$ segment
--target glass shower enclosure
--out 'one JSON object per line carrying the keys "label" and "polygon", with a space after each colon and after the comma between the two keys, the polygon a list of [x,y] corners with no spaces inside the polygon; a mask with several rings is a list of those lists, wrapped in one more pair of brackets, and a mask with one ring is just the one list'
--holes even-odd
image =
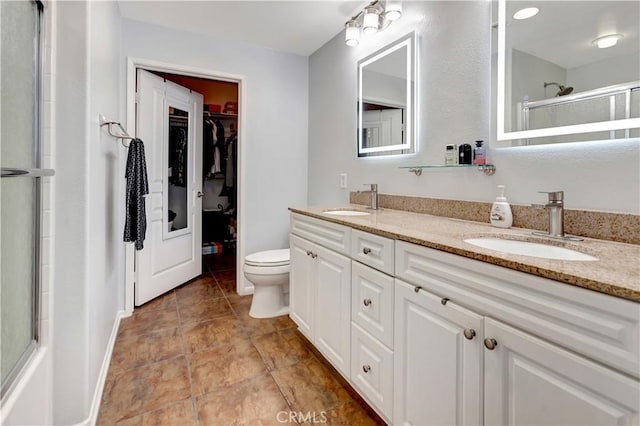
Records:
{"label": "glass shower enclosure", "polygon": [[52,175],[54,171],[40,168],[41,64],[42,3],[32,1],[4,2],[0,3],[1,58],[0,87],[1,93],[0,116],[0,161],[2,172],[0,182],[0,343],[0,359],[1,393],[3,397],[20,373],[38,344],[40,252],[40,177]]}

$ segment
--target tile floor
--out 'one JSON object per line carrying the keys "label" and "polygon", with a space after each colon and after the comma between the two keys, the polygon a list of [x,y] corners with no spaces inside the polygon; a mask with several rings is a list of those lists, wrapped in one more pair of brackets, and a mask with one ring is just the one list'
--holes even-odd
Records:
{"label": "tile floor", "polygon": [[232,257],[220,255],[204,256],[207,271],[197,278],[135,310],[132,316],[122,320],[104,390],[98,421],[99,425],[272,425],[314,423],[341,425],[366,425],[385,424],[361,400],[338,373],[324,361],[296,329],[295,324],[286,316],[269,319],[254,319],[248,316],[251,296],[240,297],[235,292],[235,271]]}

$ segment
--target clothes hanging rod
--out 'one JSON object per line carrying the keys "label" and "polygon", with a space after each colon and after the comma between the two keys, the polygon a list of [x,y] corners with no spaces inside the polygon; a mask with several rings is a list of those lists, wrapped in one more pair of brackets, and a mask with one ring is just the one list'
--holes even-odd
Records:
{"label": "clothes hanging rod", "polygon": [[[136,138],[129,135],[120,122],[115,121],[107,119],[104,115],[100,114],[99,119],[100,127],[108,126],[106,131],[113,137],[121,140],[122,145],[127,149],[129,145],[126,144],[125,141],[127,139],[131,140]],[[118,126],[121,132],[120,134],[114,133],[111,126]]]}

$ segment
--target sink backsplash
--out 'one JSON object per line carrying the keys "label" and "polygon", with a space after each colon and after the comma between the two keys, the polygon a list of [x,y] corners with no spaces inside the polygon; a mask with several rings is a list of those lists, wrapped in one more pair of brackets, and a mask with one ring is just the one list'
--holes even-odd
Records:
{"label": "sink backsplash", "polygon": [[[633,244],[640,244],[640,215],[565,209],[565,232],[573,235]],[[414,212],[487,223],[492,203],[452,200],[385,194],[379,194],[379,207]],[[512,204],[513,220],[513,227],[532,229],[546,231],[548,224],[548,216],[546,211],[536,209],[532,207]],[[369,205],[370,195],[350,192],[350,202],[354,204]]]}

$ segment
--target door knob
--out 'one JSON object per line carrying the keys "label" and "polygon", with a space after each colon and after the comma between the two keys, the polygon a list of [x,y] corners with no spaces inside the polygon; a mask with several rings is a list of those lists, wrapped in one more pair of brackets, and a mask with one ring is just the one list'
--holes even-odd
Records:
{"label": "door knob", "polygon": [[484,344],[486,348],[490,350],[494,350],[497,345],[497,341],[495,339],[491,338],[488,338],[484,339]]}
{"label": "door knob", "polygon": [[476,336],[476,334],[475,330],[471,329],[465,329],[464,331],[464,335],[466,339],[471,340]]}
{"label": "door knob", "polygon": [[197,197],[200,198],[204,197],[204,193],[203,193],[199,191],[197,194]]}

